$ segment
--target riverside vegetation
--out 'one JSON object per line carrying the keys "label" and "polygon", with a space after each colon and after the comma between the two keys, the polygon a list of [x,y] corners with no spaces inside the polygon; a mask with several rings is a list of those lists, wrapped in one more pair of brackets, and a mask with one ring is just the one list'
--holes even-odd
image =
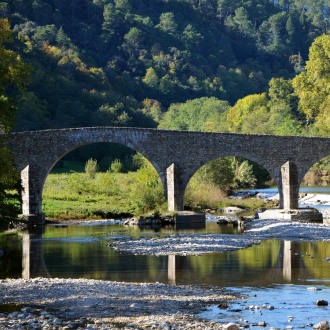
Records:
{"label": "riverside vegetation", "polygon": [[[91,159],[86,162],[85,170],[80,166],[80,172],[69,172],[69,167],[79,170],[79,164],[64,161],[63,167],[56,171],[68,171],[64,173],[53,173],[48,176],[43,193],[43,210],[48,218],[65,219],[104,218],[148,214],[164,214],[168,213],[163,187],[157,172],[147,160],[138,154],[133,157],[135,164],[139,164],[137,169],[122,173],[123,169],[122,163],[118,159],[112,162],[108,172],[97,172],[97,162]],[[185,196],[185,204],[186,208],[197,210],[204,208],[220,209],[229,206],[238,206],[252,210],[266,205],[264,201],[260,199],[237,200],[229,199],[220,186],[215,184],[211,177],[207,179],[203,176],[211,174],[203,167],[192,179],[188,186]],[[239,177],[236,167],[232,167],[233,182],[227,182],[228,189],[239,182],[243,185],[243,179]],[[250,180],[255,180],[252,171]]]}

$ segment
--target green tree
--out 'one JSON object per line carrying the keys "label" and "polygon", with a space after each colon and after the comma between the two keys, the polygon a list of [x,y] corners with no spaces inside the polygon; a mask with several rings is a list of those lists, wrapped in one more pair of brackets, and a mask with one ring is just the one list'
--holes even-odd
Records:
{"label": "green tree", "polygon": [[229,190],[233,183],[234,177],[234,173],[232,169],[232,157],[226,157],[214,160],[206,164],[197,171],[196,174],[197,180],[201,182],[206,182],[210,184],[214,185],[218,187],[223,191]]}
{"label": "green tree", "polygon": [[218,0],[217,3],[217,15],[221,22],[222,24],[226,19],[228,17],[234,12],[235,4],[236,3],[231,0]]}
{"label": "green tree", "polygon": [[230,17],[227,18],[226,23],[227,26],[236,28],[236,29],[244,34],[249,35],[253,32],[253,26],[250,20],[249,19],[249,15],[247,11],[244,7],[240,7],[235,10],[235,12],[234,16]]}
{"label": "green tree", "polygon": [[232,167],[234,179],[233,180],[231,188],[237,189],[238,188],[250,187],[254,187],[257,181],[257,179],[254,174],[253,171],[253,166],[246,160],[241,160],[241,162],[238,158],[234,157],[233,156],[232,163]]}
{"label": "green tree", "polygon": [[32,37],[32,39],[38,47],[42,47],[46,44],[51,44],[55,42],[56,41],[57,33],[58,32],[56,26],[53,24],[49,25],[43,26],[37,26],[34,33]]}
{"label": "green tree", "polygon": [[57,33],[56,37],[56,41],[59,46],[69,47],[73,44],[72,43],[70,39],[65,33],[62,27],[61,26]]}
{"label": "green tree", "polygon": [[98,166],[97,161],[91,158],[89,159],[88,159],[85,165],[85,172],[89,179],[95,179],[97,171],[98,171]]}
{"label": "green tree", "polygon": [[119,10],[123,11],[124,13],[128,13],[132,10],[132,6],[129,0],[115,0],[115,7]]}
{"label": "green tree", "polygon": [[0,217],[1,223],[0,227],[6,228],[11,220],[15,219],[19,211],[19,206],[17,202],[17,194],[15,197],[10,191],[18,188],[18,174],[13,167],[12,158],[8,150],[5,145],[7,139],[15,120],[16,109],[8,95],[8,88],[12,89],[14,85],[20,89],[25,87],[29,74],[29,67],[21,61],[20,56],[13,51],[5,48],[5,45],[13,42],[12,32],[8,20],[0,18]]}
{"label": "green tree", "polygon": [[151,68],[148,68],[145,75],[143,79],[143,82],[148,86],[152,88],[158,88],[159,84],[159,78],[154,68],[150,67]]}
{"label": "green tree", "polygon": [[103,16],[103,20],[102,29],[105,33],[106,41],[111,38],[111,36],[115,34],[115,32],[118,27],[122,22],[123,18],[118,13],[116,8],[113,4],[109,3],[104,6]]}
{"label": "green tree", "polygon": [[160,102],[156,100],[152,99],[146,99],[143,101],[143,105],[142,112],[153,119],[156,123],[159,123],[161,119],[163,114],[163,110]]}
{"label": "green tree", "polygon": [[160,29],[165,32],[174,34],[177,32],[177,28],[178,26],[175,20],[174,14],[171,12],[166,12],[161,14],[159,20],[160,20],[158,25],[156,26]]}
{"label": "green tree", "polygon": [[0,17],[7,17],[9,13],[10,7],[8,3],[4,2],[0,2]]}
{"label": "green tree", "polygon": [[204,97],[204,98],[189,100],[184,103],[180,103],[172,104],[161,120],[158,128],[188,130],[221,131],[226,130],[225,123],[225,116],[226,112],[229,108],[229,102],[217,99],[214,97],[208,98]]}
{"label": "green tree", "polygon": [[226,121],[228,130],[232,132],[247,133],[267,133],[268,127],[267,123],[269,116],[268,99],[266,93],[261,94],[249,95],[237,101],[237,102],[227,113]]}
{"label": "green tree", "polygon": [[124,39],[125,41],[123,45],[123,47],[131,57],[133,55],[138,55],[141,49],[144,40],[144,36],[143,32],[139,29],[135,27],[134,27],[130,29],[128,33],[124,35]]}
{"label": "green tree", "polygon": [[144,157],[140,153],[133,156],[133,161],[138,168],[136,175],[136,180],[134,185],[132,189],[130,198],[133,205],[137,213],[145,213],[152,210],[159,210],[164,209],[165,202],[165,197],[163,185],[157,172],[150,162]]}
{"label": "green tree", "polygon": [[308,61],[306,62],[305,71],[296,76],[292,81],[295,93],[299,98],[299,109],[305,114],[307,122],[307,126],[313,125],[315,121],[317,122],[316,126],[324,135],[330,133],[329,119],[328,121],[327,119],[329,111],[330,95],[329,91],[330,85],[330,35],[323,35],[317,38],[316,38],[310,48],[309,57]]}
{"label": "green tree", "polygon": [[266,20],[260,25],[258,33],[258,43],[259,47],[268,52],[273,53],[277,55],[283,55],[281,54],[284,50],[284,34],[286,23],[286,13],[280,13],[271,16],[268,20]]}
{"label": "green tree", "polygon": [[184,30],[182,36],[183,34],[183,39],[186,44],[188,48],[193,49],[191,48],[195,47],[199,46],[200,42],[203,38],[202,34],[197,31],[191,24],[188,24]]}

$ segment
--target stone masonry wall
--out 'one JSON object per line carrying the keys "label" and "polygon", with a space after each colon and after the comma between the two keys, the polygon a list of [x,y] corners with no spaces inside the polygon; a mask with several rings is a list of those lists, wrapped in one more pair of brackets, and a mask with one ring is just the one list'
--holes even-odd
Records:
{"label": "stone masonry wall", "polygon": [[[96,127],[89,128],[77,128],[48,130],[13,133],[9,142],[9,147],[13,154],[17,168],[24,174],[24,185],[26,190],[24,194],[25,205],[24,214],[36,214],[41,213],[41,199],[44,182],[50,170],[64,155],[75,149],[88,144],[101,142],[118,143],[129,147],[144,155],[153,165],[159,174],[167,193],[167,186],[172,187],[172,194],[179,192],[182,196],[176,196],[183,200],[184,191],[190,179],[199,168],[211,160],[227,156],[238,156],[246,158],[259,164],[269,171],[276,181],[283,198],[281,171],[281,167],[288,162],[295,165],[297,171],[295,184],[299,185],[305,174],[311,166],[322,158],[330,154],[330,138],[259,135],[248,135],[224,133],[213,133],[178,131],[136,128]],[[175,173],[179,173],[180,177],[172,175],[172,179],[178,182],[168,183],[167,169],[175,163]]]}

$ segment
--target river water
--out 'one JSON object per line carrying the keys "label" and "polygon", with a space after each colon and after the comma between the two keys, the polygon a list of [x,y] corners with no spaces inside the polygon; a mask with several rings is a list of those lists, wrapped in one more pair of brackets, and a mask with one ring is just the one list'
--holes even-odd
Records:
{"label": "river water", "polygon": [[[207,222],[206,226],[200,229],[150,228],[131,227],[105,222],[94,222],[68,225],[47,225],[43,232],[37,233],[20,232],[0,236],[0,247],[7,252],[0,260],[0,278],[29,278],[38,277],[89,278],[116,281],[141,282],[159,282],[180,285],[198,284],[208,286],[212,285],[225,287],[243,294],[247,298],[233,303],[225,310],[212,305],[208,311],[203,312],[203,317],[222,322],[232,321],[249,322],[264,321],[274,327],[282,328],[291,327],[301,327],[324,320],[330,321],[329,307],[317,307],[315,301],[321,299],[330,300],[330,263],[324,260],[330,256],[330,242],[293,242],[274,239],[264,241],[259,245],[236,251],[196,256],[139,256],[115,251],[108,247],[108,241],[130,237],[154,237],[191,232],[237,234],[237,229],[229,225],[220,225],[215,222]],[[264,304],[273,304],[274,310],[259,307]],[[249,306],[259,306],[252,310]]]}

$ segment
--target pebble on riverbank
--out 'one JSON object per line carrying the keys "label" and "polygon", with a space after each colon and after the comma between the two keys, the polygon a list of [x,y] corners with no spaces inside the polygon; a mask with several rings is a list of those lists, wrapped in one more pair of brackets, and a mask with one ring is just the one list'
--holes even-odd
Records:
{"label": "pebble on riverbank", "polygon": [[[37,278],[29,280],[15,279],[0,280],[0,304],[16,304],[21,306],[18,312],[0,315],[0,329],[8,329],[9,325],[15,329],[29,329],[78,329],[71,324],[77,324],[83,319],[87,320],[86,325],[80,327],[86,329],[148,329],[166,329],[160,325],[168,322],[169,328],[184,329],[221,329],[221,325],[211,321],[200,320],[195,316],[210,305],[237,298],[223,289],[216,287],[182,286],[174,286],[157,283],[153,284],[139,283],[127,283],[81,279],[58,279]],[[33,306],[33,308],[23,310],[22,306]],[[24,322],[23,328],[18,326]]]}
{"label": "pebble on riverbank", "polygon": [[313,329],[324,330],[329,330],[329,328],[330,330],[328,321],[322,320],[324,321],[322,321],[318,323],[313,326]]}

